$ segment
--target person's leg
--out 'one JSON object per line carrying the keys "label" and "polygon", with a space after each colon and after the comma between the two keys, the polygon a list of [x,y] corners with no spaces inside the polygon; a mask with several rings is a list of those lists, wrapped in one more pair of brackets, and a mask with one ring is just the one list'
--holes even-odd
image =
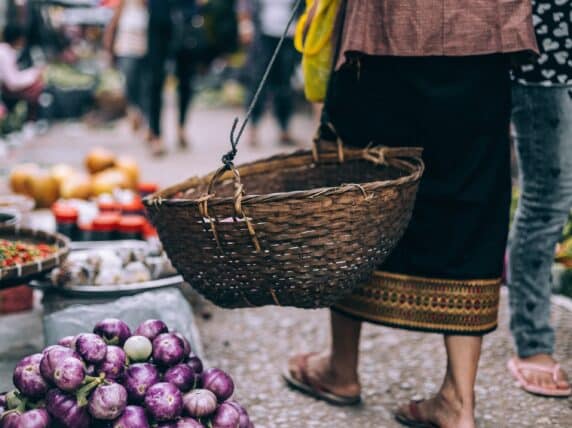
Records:
{"label": "person's leg", "polygon": [[[249,62],[247,68],[250,72],[248,77],[248,95],[246,98],[245,110],[249,108],[250,104],[254,98],[258,85],[263,76],[264,72],[272,53],[272,46],[269,37],[258,35],[253,43],[250,47]],[[266,100],[269,92],[268,85],[265,85],[260,92],[259,97],[252,110],[250,118],[250,131],[249,144],[254,147],[258,145],[258,125],[264,113],[266,105]]]}
{"label": "person's leg", "polygon": [[138,74],[140,70],[137,69],[137,63],[138,59],[133,57],[119,57],[117,60],[117,65],[125,80],[125,88],[124,92],[128,105],[128,118],[134,131],[137,131],[141,125],[141,114],[138,105],[139,79]]}
{"label": "person's leg", "polygon": [[148,54],[149,68],[150,73],[149,82],[149,117],[150,141],[154,153],[158,154],[162,153],[164,149],[161,139],[161,125],[162,99],[165,77],[165,62],[167,58],[168,48],[169,32],[169,28],[149,28]]}
{"label": "person's leg", "polygon": [[[521,195],[511,234],[509,279],[511,316],[511,328],[520,360],[526,363],[535,363],[550,369],[557,363],[552,357],[554,349],[554,331],[550,324],[551,271],[556,243],[560,238],[572,205],[572,101],[567,94],[565,88],[546,88],[517,85],[513,89],[515,105],[513,115],[517,153],[520,170]],[[563,372],[559,374],[560,382],[555,382],[552,374],[531,370],[522,370],[522,374],[527,381],[544,388],[557,388],[566,389],[570,387]]]}
{"label": "person's leg", "polygon": [[293,144],[294,141],[289,132],[289,125],[293,113],[294,103],[294,93],[291,82],[292,78],[298,59],[298,54],[293,46],[283,46],[282,50],[275,65],[276,65],[273,83],[273,92],[274,114],[278,122],[281,133],[280,140],[282,144]]}
{"label": "person's leg", "polygon": [[179,127],[178,134],[179,144],[181,148],[186,148],[188,144],[185,134],[185,125],[189,108],[191,103],[193,94],[192,81],[194,65],[192,55],[188,50],[180,50],[176,56],[176,73],[178,81],[179,120]]}
{"label": "person's leg", "polygon": [[482,336],[445,336],[445,344],[447,351],[447,367],[444,381],[437,395],[428,400],[409,404],[400,408],[397,415],[409,420],[415,420],[433,424],[442,428],[475,428],[474,412],[475,402],[474,389],[482,342]]}
{"label": "person's leg", "polygon": [[342,397],[355,397],[360,395],[360,386],[358,372],[360,335],[362,323],[335,311],[331,311],[331,348],[327,352],[293,356],[289,361],[288,368],[291,375],[299,381],[308,380],[314,385],[318,385],[324,390]]}

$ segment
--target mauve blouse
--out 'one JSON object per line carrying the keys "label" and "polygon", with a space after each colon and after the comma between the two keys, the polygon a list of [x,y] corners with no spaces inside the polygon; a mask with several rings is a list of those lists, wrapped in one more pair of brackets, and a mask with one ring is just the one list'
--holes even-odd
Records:
{"label": "mauve blouse", "polygon": [[[341,53],[359,52],[371,55],[408,56],[459,56],[526,51],[538,51],[532,21],[531,0],[347,0],[347,5],[341,49]],[[340,62],[344,62],[344,55],[339,55]]]}

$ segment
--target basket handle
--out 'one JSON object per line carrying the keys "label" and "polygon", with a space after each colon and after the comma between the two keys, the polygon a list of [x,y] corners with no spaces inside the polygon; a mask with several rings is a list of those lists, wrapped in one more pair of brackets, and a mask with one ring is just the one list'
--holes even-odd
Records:
{"label": "basket handle", "polygon": [[199,199],[199,209],[203,217],[210,220],[212,232],[219,248],[222,251],[215,225],[209,214],[208,205],[208,201],[215,196],[215,185],[227,172],[229,168],[233,175],[235,190],[233,197],[234,203],[234,209],[236,216],[241,218],[245,222],[254,247],[257,253],[261,253],[261,247],[253,225],[251,220],[246,214],[242,205],[242,200],[245,194],[244,187],[241,181],[240,173],[231,161],[230,165],[224,165],[217,170],[212,176],[209,183],[206,194]]}
{"label": "basket handle", "polygon": [[[344,145],[335,128],[331,122],[324,122],[320,125],[326,126],[336,137],[336,142],[328,141],[323,141],[321,137],[320,126],[316,131],[312,140],[312,156],[315,164],[316,163],[324,162],[323,161],[322,153],[330,153],[335,149],[337,153],[337,159],[339,163],[343,163],[345,159],[344,150]],[[328,148],[322,152],[321,148],[324,145]]]}

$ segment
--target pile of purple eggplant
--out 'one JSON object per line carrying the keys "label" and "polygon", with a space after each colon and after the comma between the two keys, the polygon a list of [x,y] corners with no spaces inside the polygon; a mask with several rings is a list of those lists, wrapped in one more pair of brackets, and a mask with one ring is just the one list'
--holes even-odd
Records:
{"label": "pile of purple eggplant", "polygon": [[104,319],[97,324],[92,332],[64,338],[56,345],[46,348],[43,352],[26,357],[17,364],[13,377],[15,389],[0,397],[0,428],[250,428],[254,427],[245,409],[238,403],[230,400],[234,390],[233,380],[228,374],[216,367],[204,371],[202,362],[192,351],[189,343],[179,332],[170,332],[166,324],[159,320],[146,320],[132,333],[127,324],[117,319]]}

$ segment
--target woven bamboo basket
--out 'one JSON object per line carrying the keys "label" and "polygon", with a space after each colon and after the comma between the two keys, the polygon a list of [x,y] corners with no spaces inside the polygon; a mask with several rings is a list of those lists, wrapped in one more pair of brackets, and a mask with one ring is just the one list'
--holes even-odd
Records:
{"label": "woven bamboo basket", "polygon": [[377,266],[384,261],[401,237],[409,222],[424,165],[421,159],[421,149],[377,147],[354,149],[339,145],[319,153],[318,148],[273,157],[236,167],[223,168],[208,176],[192,178],[148,197],[145,201],[150,217],[173,264],[194,288],[217,305],[227,308],[276,305],[310,308],[328,307],[368,280]]}

